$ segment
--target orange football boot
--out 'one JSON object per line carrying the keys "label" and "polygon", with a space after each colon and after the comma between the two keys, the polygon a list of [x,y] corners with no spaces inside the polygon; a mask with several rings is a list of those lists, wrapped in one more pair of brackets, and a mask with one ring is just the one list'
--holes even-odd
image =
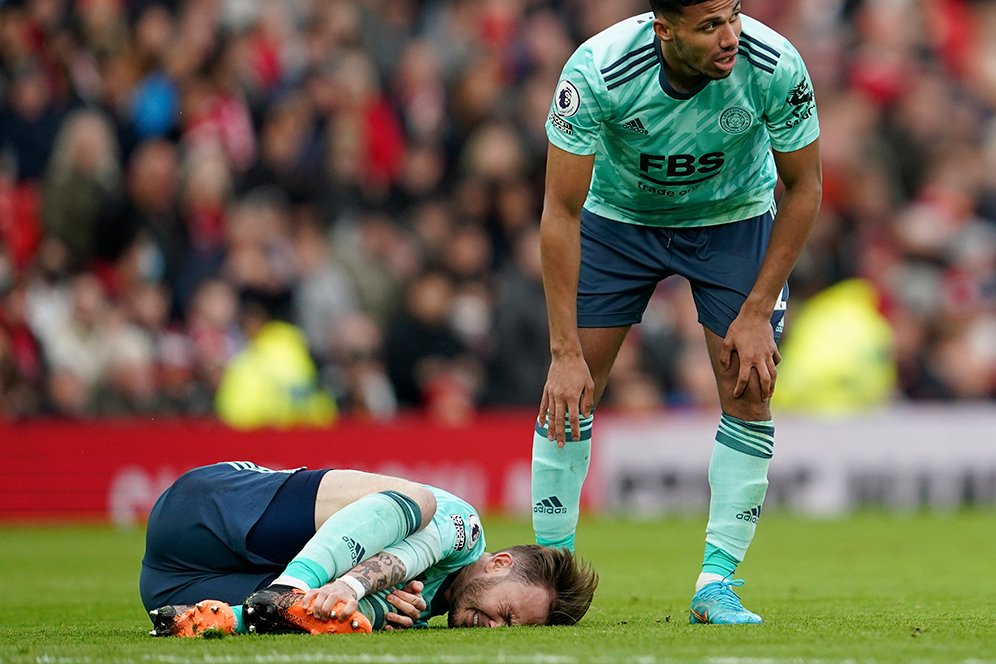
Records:
{"label": "orange football boot", "polygon": [[[316,635],[329,634],[372,633],[372,626],[368,618],[358,610],[343,621],[338,617],[325,620],[315,617],[309,604],[305,605],[303,601],[304,591],[284,586],[272,586],[253,593],[244,602],[243,616],[249,633],[271,633],[304,632]],[[346,603],[340,602],[333,608],[338,614]]]}
{"label": "orange football boot", "polygon": [[154,628],[148,633],[152,636],[174,636],[188,638],[220,636],[236,633],[236,619],[230,604],[217,600],[205,600],[192,605],[168,605],[149,612]]}

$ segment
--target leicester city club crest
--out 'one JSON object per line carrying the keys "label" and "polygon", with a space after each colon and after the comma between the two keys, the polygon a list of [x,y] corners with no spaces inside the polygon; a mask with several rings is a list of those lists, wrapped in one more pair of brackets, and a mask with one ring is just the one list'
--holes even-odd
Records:
{"label": "leicester city club crest", "polygon": [[720,125],[723,131],[730,134],[738,134],[744,132],[751,126],[753,119],[749,111],[741,107],[733,107],[725,109],[720,118]]}

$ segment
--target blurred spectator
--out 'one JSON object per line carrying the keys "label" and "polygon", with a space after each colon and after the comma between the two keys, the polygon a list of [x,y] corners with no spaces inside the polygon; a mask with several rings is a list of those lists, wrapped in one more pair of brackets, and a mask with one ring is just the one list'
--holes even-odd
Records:
{"label": "blurred spectator", "polygon": [[[48,82],[39,68],[41,63],[26,58],[20,62],[16,61],[18,55],[28,55],[14,52],[7,64],[12,69],[9,86],[5,86],[5,103],[0,112],[0,151],[11,156],[19,181],[39,182],[46,171],[66,109],[53,99]],[[4,26],[3,35],[6,40],[16,39],[12,34],[20,27],[23,31],[27,26],[20,26],[16,23]],[[19,10],[0,7],[5,20],[13,20]],[[3,46],[7,49],[26,46],[8,42]]]}
{"label": "blurred spectator", "polygon": [[449,421],[462,421],[473,411],[481,386],[482,368],[479,360],[473,356],[451,325],[454,294],[453,280],[443,272],[430,269],[419,275],[407,288],[403,308],[391,324],[386,342],[387,367],[400,403],[407,406],[423,406],[430,412]]}
{"label": "blurred spectator", "polygon": [[386,325],[398,309],[406,281],[414,277],[422,265],[422,257],[414,239],[398,224],[388,217],[376,211],[370,211],[353,223],[341,224],[333,230],[332,243],[337,249],[339,257],[352,276],[363,309],[371,313],[381,325]]}
{"label": "blurred spectator", "polygon": [[167,412],[165,405],[161,402],[162,392],[158,383],[155,350],[152,340],[136,327],[121,321],[118,328],[113,333],[113,352],[108,359],[103,378],[94,391],[90,408],[94,414],[104,416],[126,416],[149,415]]}
{"label": "blurred spectator", "polygon": [[146,371],[142,378],[152,379],[156,392],[155,407],[158,412],[165,414],[206,414],[212,412],[211,393],[204,382],[196,379],[194,345],[180,326],[170,322],[170,295],[165,285],[152,282],[141,282],[132,286],[125,295],[122,304],[124,314],[140,333],[151,352],[148,365],[143,367]]}
{"label": "blurred spectator", "polygon": [[[8,415],[211,414],[221,376],[248,343],[240,323],[252,301],[295,323],[344,412],[385,419],[401,408],[419,408],[450,423],[463,420],[483,403],[535,407],[549,354],[536,244],[547,146],[543,124],[564,62],[579,42],[620,19],[648,10],[646,1],[344,0],[334,2],[181,0],[56,2],[0,2],[0,292],[4,293],[0,345],[0,393]],[[891,399],[996,399],[996,74],[996,3],[975,1],[752,0],[744,10],[793,38],[810,64],[823,132],[824,206],[792,277],[785,353],[798,315],[841,282],[861,278],[874,289],[895,343],[896,382]],[[602,406],[631,412],[716,406],[716,395],[686,283],[669,281],[658,288],[643,319],[620,351]],[[787,358],[779,388],[792,392]]]}
{"label": "blurred spectator", "polygon": [[23,283],[8,283],[0,275],[0,418],[15,421],[40,414],[43,406],[44,382],[45,369],[41,346],[28,324],[26,307],[27,292]]}
{"label": "blurred spectator", "polygon": [[[225,228],[224,255],[221,273],[239,292],[251,291],[274,300],[289,300],[294,281],[298,277],[293,239],[291,235],[292,223],[286,199],[279,189],[267,188],[253,191],[229,206],[222,217]],[[279,314],[286,318],[290,312],[282,310]]]}
{"label": "blurred spectator", "polygon": [[81,274],[71,281],[69,313],[43,342],[46,360],[49,370],[49,394],[53,409],[60,414],[79,417],[88,415],[93,404],[93,397],[96,390],[106,378],[110,361],[116,350],[113,345],[116,321],[111,320],[107,296],[99,280],[91,274]]}
{"label": "blurred spectator", "polygon": [[[333,339],[337,337],[340,324],[359,310],[358,299],[352,278],[337,256],[321,226],[313,216],[302,214],[295,232],[294,242],[295,262],[298,277],[294,290],[294,318],[303,331],[314,354],[325,359],[334,346]],[[372,341],[381,337],[378,329],[374,326]]]}
{"label": "blurred spectator", "polygon": [[301,94],[290,94],[268,106],[260,132],[260,154],[241,179],[242,191],[250,191],[256,187],[275,185],[284,193],[292,205],[309,204],[316,200],[320,186],[320,142],[315,130],[314,112],[306,97]]}
{"label": "blurred spectator", "polygon": [[171,288],[171,298],[175,291],[188,248],[186,228],[181,224],[177,206],[177,192],[179,184],[179,167],[177,150],[172,143],[161,139],[154,139],[141,144],[132,155],[126,174],[127,188],[108,213],[102,217],[97,229],[97,255],[111,266],[128,257],[129,253],[139,261],[137,277],[144,281],[163,282]]}
{"label": "blurred spectator", "polygon": [[444,137],[446,128],[446,100],[445,81],[442,76],[439,51],[433,42],[425,39],[417,39],[409,43],[400,57],[388,63],[394,68],[391,82],[392,94],[400,109],[402,122],[407,135],[420,144],[429,144],[440,141]]}
{"label": "blurred spectator", "polygon": [[335,64],[332,75],[338,88],[337,109],[328,126],[328,137],[331,174],[335,177],[341,175],[354,180],[364,195],[372,200],[379,200],[386,196],[392,184],[396,181],[401,169],[404,153],[403,137],[400,123],[383,93],[374,68],[368,56],[358,52],[350,52]]}
{"label": "blurred spectator", "polygon": [[188,154],[183,165],[178,198],[178,211],[188,242],[176,286],[180,308],[185,310],[192,292],[200,281],[219,274],[226,253],[225,240],[226,235],[225,212],[234,185],[232,174],[224,155],[216,149],[207,148]]}
{"label": "blurred spectator", "polygon": [[548,326],[541,271],[538,227],[534,226],[517,236],[511,259],[497,275],[497,296],[494,334],[496,346],[489,370],[488,389],[488,403],[500,405],[538,406],[550,361]]}
{"label": "blurred spectator", "polygon": [[[257,141],[247,102],[239,81],[237,40],[212,40],[201,64],[203,70],[189,79],[183,93],[181,113],[183,120],[181,131],[183,141],[191,151],[207,150],[219,152],[235,172],[245,172],[256,159]],[[195,21],[194,15],[210,9],[203,2],[197,12],[191,11],[190,20]],[[189,9],[198,8],[197,3],[191,3]]]}
{"label": "blurred spectator", "polygon": [[341,407],[357,417],[381,420],[389,419],[396,414],[398,405],[393,385],[388,377],[384,362],[384,354],[382,334],[375,320],[366,314],[356,313],[341,318],[330,332],[330,360],[324,371],[326,384],[330,387],[330,392],[336,395]]}
{"label": "blurred spectator", "polygon": [[203,383],[212,393],[218,386],[224,369],[243,345],[243,335],[238,323],[238,298],[233,288],[225,281],[218,279],[208,279],[199,284],[193,296],[190,308],[186,315],[188,335],[191,341],[196,380]]}
{"label": "blurred spectator", "polygon": [[453,278],[454,292],[449,314],[451,328],[459,336],[462,343],[480,359],[487,361],[492,353],[494,345],[493,297],[491,280],[492,244],[484,228],[475,224],[464,224],[455,228],[444,249],[443,264]]}
{"label": "blurred spectator", "polygon": [[326,426],[333,422],[337,413],[335,400],[319,385],[317,370],[309,355],[304,335],[291,324],[271,318],[265,307],[251,300],[244,309],[243,324],[248,344],[226,367],[217,390],[216,405],[218,416],[229,425],[243,429],[263,427]]}
{"label": "blurred spectator", "polygon": [[37,187],[34,183],[17,181],[13,156],[0,152],[0,250],[4,255],[5,271],[24,270],[32,260],[41,236],[39,213],[40,204]]}
{"label": "blurred spectator", "polygon": [[176,36],[176,27],[174,18],[165,5],[158,3],[149,3],[140,9],[134,21],[134,41],[132,49],[137,78],[126,117],[138,139],[170,136],[178,126],[180,101],[178,87],[165,66],[168,53]]}
{"label": "blurred spectator", "polygon": [[873,286],[864,280],[850,279],[839,283],[808,300],[797,312],[782,344],[782,365],[779,369],[777,391],[771,405],[776,410],[839,415],[876,407],[886,403],[892,398],[896,385],[896,365],[894,339],[887,322],[879,312],[878,297]]}
{"label": "blurred spectator", "polygon": [[108,213],[114,200],[121,194],[121,166],[118,160],[118,147],[110,124],[102,114],[91,111],[80,110],[68,115],[57,136],[45,178],[41,212],[46,231],[63,242],[67,249],[71,270],[89,267],[95,256],[96,234],[101,216]]}

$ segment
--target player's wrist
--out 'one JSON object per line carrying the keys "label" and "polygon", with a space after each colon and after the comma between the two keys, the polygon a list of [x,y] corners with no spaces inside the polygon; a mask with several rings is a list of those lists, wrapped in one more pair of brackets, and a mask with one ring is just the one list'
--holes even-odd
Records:
{"label": "player's wrist", "polygon": [[560,343],[551,344],[551,355],[553,359],[569,359],[583,357],[583,353],[579,341],[575,338],[573,342],[567,341]]}
{"label": "player's wrist", "polygon": [[356,600],[358,601],[364,597],[366,593],[366,590],[360,581],[355,578],[348,575],[344,575],[337,580],[353,591],[356,596]]}
{"label": "player's wrist", "polygon": [[774,301],[778,298],[776,296],[771,303],[764,302],[760,298],[756,299],[748,298],[743,304],[739,313],[739,317],[752,318],[769,319],[772,315],[774,311]]}

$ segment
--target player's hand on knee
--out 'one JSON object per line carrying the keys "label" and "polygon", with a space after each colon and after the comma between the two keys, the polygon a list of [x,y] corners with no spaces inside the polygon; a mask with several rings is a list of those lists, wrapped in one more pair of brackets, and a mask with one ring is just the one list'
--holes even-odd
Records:
{"label": "player's hand on knee", "polygon": [[[315,617],[325,620],[334,619],[345,621],[359,607],[356,595],[352,588],[340,581],[334,581],[307,592],[303,599],[304,605],[308,607],[310,601],[310,609]],[[345,605],[338,610],[334,607],[341,602]]]}
{"label": "player's hand on knee", "polygon": [[750,383],[752,373],[756,373],[761,398],[766,400],[772,396],[777,375],[776,365],[781,359],[768,318],[753,318],[738,316],[731,325],[724,340],[720,356],[720,361],[724,370],[729,370],[733,362],[733,357],[736,353],[738,364],[738,378],[732,395],[736,398],[743,396]]}

